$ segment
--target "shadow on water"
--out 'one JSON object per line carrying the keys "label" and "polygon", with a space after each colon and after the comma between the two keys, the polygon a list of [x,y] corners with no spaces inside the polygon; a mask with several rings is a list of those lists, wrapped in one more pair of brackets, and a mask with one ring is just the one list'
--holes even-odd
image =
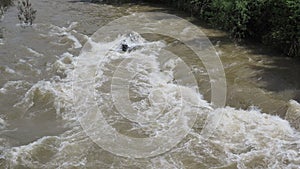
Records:
{"label": "shadow on water", "polygon": [[114,0],[71,0],[67,2],[76,3],[81,2],[88,3],[103,4],[121,5],[127,4],[130,3],[130,4],[134,3],[138,4],[136,3],[140,3],[140,0],[133,0],[129,1],[131,0],[126,1]]}
{"label": "shadow on water", "polygon": [[227,33],[215,29],[204,21],[202,21],[193,17],[189,13],[183,12],[165,5],[157,3],[144,3],[137,1],[125,2],[121,3],[118,1],[111,1],[108,3],[105,1],[79,0],[73,0],[69,3],[84,3],[107,4],[115,6],[128,8],[130,12],[162,12],[175,15],[187,20],[200,28],[204,32],[211,42],[216,48],[217,52],[220,52],[220,57],[224,65],[227,80],[228,90],[228,96],[227,105],[239,108],[247,108],[252,105],[256,105],[264,110],[265,113],[278,114],[283,117],[285,113],[287,101],[291,99],[300,101],[300,60],[295,58],[289,58],[282,55],[275,49],[250,40],[245,40],[238,43],[232,40]]}
{"label": "shadow on water", "polygon": [[250,68],[254,71],[257,72],[253,78],[254,80],[258,78],[257,85],[261,88],[273,92],[280,95],[290,95],[285,99],[293,99],[299,102],[300,100],[300,58],[294,58],[288,57],[281,53],[275,48],[261,44],[257,42],[255,42],[251,41],[246,41],[241,45],[250,51],[249,54],[254,64],[251,64]]}
{"label": "shadow on water", "polygon": [[290,99],[294,99],[298,101],[299,103],[300,99],[300,60],[295,58],[291,58],[281,57],[271,55],[264,55],[262,60],[261,60],[257,62],[261,62],[261,65],[253,65],[251,68],[256,71],[259,72],[255,77],[261,81],[260,83],[261,87],[269,91],[271,91],[277,93],[282,93],[293,92],[289,94],[292,95]]}

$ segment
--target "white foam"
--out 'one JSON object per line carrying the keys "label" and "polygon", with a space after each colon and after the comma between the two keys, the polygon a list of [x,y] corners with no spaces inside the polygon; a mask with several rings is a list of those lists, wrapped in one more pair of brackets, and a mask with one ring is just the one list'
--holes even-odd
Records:
{"label": "white foam", "polygon": [[4,129],[7,125],[8,124],[4,121],[6,120],[3,120],[1,117],[0,120],[0,129]]}
{"label": "white foam", "polygon": [[[131,81],[135,93],[139,96],[149,96],[149,102],[143,101],[131,103],[138,110],[143,110],[149,108],[149,103],[154,106],[153,110],[158,112],[165,109],[165,103],[175,109],[183,104],[178,102],[177,94],[181,92],[185,96],[183,111],[187,112],[194,111],[199,105],[210,111],[208,115],[210,120],[207,124],[206,128],[214,130],[212,134],[208,139],[202,136],[197,126],[201,126],[201,120],[197,120],[194,130],[189,134],[187,139],[170,151],[162,155],[141,161],[137,159],[127,159],[112,155],[102,150],[90,140],[76,123],[72,129],[58,136],[44,137],[30,144],[5,150],[4,156],[9,162],[11,167],[21,164],[31,168],[58,168],[85,167],[89,162],[109,167],[110,163],[100,158],[107,157],[121,162],[113,165],[117,168],[133,165],[142,168],[181,168],[191,163],[208,168],[231,166],[235,168],[254,168],[259,166],[263,168],[296,168],[300,166],[299,148],[300,144],[300,133],[291,126],[289,122],[277,116],[268,115],[255,108],[247,110],[238,110],[230,107],[214,109],[196,93],[193,87],[182,86],[171,83],[174,76],[173,71],[178,61],[171,59],[162,66],[167,70],[159,72],[159,63],[153,53],[150,55],[147,50],[162,49],[162,43],[141,42],[143,48],[132,51],[143,59],[136,63],[129,64],[125,69],[138,72],[137,78]],[[73,103],[73,95],[80,97],[82,89],[72,89],[73,72],[74,66],[78,66],[74,61],[73,55],[65,52],[53,66],[58,71],[66,74],[67,78],[57,82],[41,81],[36,84],[27,92],[22,100],[15,105],[28,109],[34,104],[34,93],[38,90],[43,95],[50,94],[54,99],[54,105],[57,110],[57,114],[67,121],[77,121],[85,114],[84,110],[80,113],[74,112],[87,105]],[[105,87],[105,83],[110,80],[109,74],[114,72],[110,69],[111,63],[119,59],[131,57],[130,53],[120,53],[120,50],[111,50],[104,58],[103,51],[117,47],[119,42],[125,39],[121,36],[114,41],[106,43],[96,43],[89,39],[89,43],[92,51],[84,57],[80,57],[80,62],[85,64],[78,73],[83,73],[77,75],[93,81],[96,88]],[[147,131],[154,130],[154,135],[159,133],[163,128],[173,123],[170,119],[176,117],[176,111],[171,111],[155,125],[142,124],[134,126]],[[291,101],[291,107],[287,117],[289,121],[299,112],[299,103]],[[47,158],[46,162],[39,161],[39,153],[34,153],[43,147],[50,153],[55,154]],[[111,102],[104,102],[110,98],[110,93],[102,92],[95,95],[101,105],[107,105]],[[140,118],[153,119],[158,114],[149,110]],[[64,31],[74,28],[75,23],[67,28],[60,28]],[[153,71],[145,71],[146,64]],[[96,76],[87,70],[97,71]],[[65,113],[59,112],[62,107],[66,109]],[[89,95],[94,95],[94,91],[90,91]],[[96,157],[91,159],[90,154]],[[216,130],[214,124],[218,124]],[[0,89],[5,90],[6,86]],[[91,69],[83,69],[87,67]]]}
{"label": "white foam", "polygon": [[300,103],[298,103],[298,102],[294,100],[290,100],[289,105],[289,109],[288,107],[287,113],[285,118],[290,122],[292,126],[299,130],[300,130]]}
{"label": "white foam", "polygon": [[35,55],[33,56],[40,57],[44,56],[44,55],[32,49],[33,48],[26,47],[27,50],[33,54]]}
{"label": "white foam", "polygon": [[12,74],[15,74],[16,73],[15,70],[12,69],[7,66],[5,68],[5,72]]}
{"label": "white foam", "polygon": [[[290,126],[289,122],[280,118],[281,117],[264,114],[255,107],[249,110],[238,110],[229,107],[221,109],[216,109],[210,112],[212,123],[207,123],[207,128],[212,127],[214,130],[214,119],[221,119],[218,124],[211,138],[205,139],[197,132],[192,132],[191,135],[198,136],[195,143],[189,146],[189,142],[184,146],[187,146],[182,153],[186,153],[192,156],[200,150],[207,150],[207,152],[203,152],[202,156],[196,156],[195,158],[209,168],[215,166],[200,159],[208,159],[208,161],[212,159],[217,160],[219,166],[235,165],[239,168],[249,168],[253,162],[256,166],[258,162],[264,161],[263,168],[291,168],[300,164],[299,153],[300,141],[299,143],[300,134]],[[136,92],[142,96],[148,94],[147,84],[161,84],[165,84],[161,91],[168,93],[167,98],[172,99],[171,86],[166,85],[171,80],[158,72],[150,74],[144,71],[140,76],[139,83],[136,84]],[[111,57],[100,58],[102,55],[97,55],[97,51],[101,52],[99,48],[108,48],[115,43],[99,44],[95,44],[91,42],[92,49],[94,56],[100,56],[92,58],[91,62],[98,60],[101,71],[98,71],[98,79],[107,79],[103,74],[106,70],[105,65],[110,63],[110,59],[115,60],[123,56],[119,55]],[[149,62],[151,66],[158,67],[152,54],[147,57],[143,56],[142,58],[145,62]],[[137,64],[127,68],[137,72],[143,72],[143,67]],[[143,109],[149,105],[142,101],[133,105],[138,109]],[[176,64],[171,60],[165,64],[165,68],[173,69]],[[183,93],[190,97],[195,94],[189,94],[186,89]],[[160,165],[156,165],[152,163],[151,168],[159,168]],[[179,146],[172,151],[183,151]],[[209,109],[213,109],[209,105],[201,104]],[[97,84],[100,86],[107,80],[101,81]],[[124,57],[129,57],[126,53]],[[202,98],[200,95],[197,99]],[[284,162],[289,160],[289,163]],[[116,39],[121,40],[122,38]],[[152,127],[151,129],[156,129]]]}
{"label": "white foam", "polygon": [[1,37],[0,39],[0,45],[4,45],[5,43],[3,39]]}
{"label": "white foam", "polygon": [[73,48],[78,49],[76,48],[81,48],[82,46],[82,45],[79,41],[73,34],[74,33],[75,33],[77,32],[73,30],[76,26],[79,23],[75,22],[72,22],[67,28],[65,27],[60,27],[53,25],[51,31],[49,33],[50,36],[65,36],[69,39],[73,41]]}
{"label": "white foam", "polygon": [[10,81],[6,82],[2,88],[0,88],[0,93],[4,94],[7,93],[8,90],[12,90],[13,87],[13,90],[18,90],[26,87],[31,83],[27,83],[29,82],[18,80],[20,81]]}
{"label": "white foam", "polygon": [[64,53],[60,56],[60,59],[59,59],[52,65],[55,70],[58,74],[68,74],[73,70],[74,66],[74,56],[68,52]]}
{"label": "white foam", "polygon": [[[30,88],[22,99],[14,105],[14,107],[18,107],[23,109],[25,111],[31,108],[35,103],[36,97],[39,97],[39,99],[47,98],[51,98],[53,102],[53,106],[55,107],[57,115],[71,123],[66,123],[66,126],[71,124],[75,121],[77,120],[76,114],[71,112],[67,112],[71,110],[73,93],[72,94],[72,89],[71,82],[58,83],[54,81],[39,81]],[[68,111],[66,112],[60,110],[63,108],[64,109],[68,109]],[[31,114],[29,115],[33,116],[36,114]]]}

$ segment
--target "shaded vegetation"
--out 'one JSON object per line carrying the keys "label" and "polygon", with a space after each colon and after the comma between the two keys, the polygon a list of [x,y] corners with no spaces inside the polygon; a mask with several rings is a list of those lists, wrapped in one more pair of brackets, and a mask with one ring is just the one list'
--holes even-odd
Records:
{"label": "shaded vegetation", "polygon": [[4,12],[7,8],[9,6],[13,5],[13,0],[0,0],[0,18],[4,13]]}
{"label": "shaded vegetation", "polygon": [[240,40],[246,38],[250,38],[255,39],[267,45],[273,46],[279,49],[288,56],[296,56],[300,57],[300,0],[166,0],[161,2],[177,7],[179,9],[189,12],[193,15],[208,22],[215,27],[228,31],[231,37],[237,40]]}
{"label": "shaded vegetation", "polygon": [[[85,0],[91,2],[119,3],[124,2],[151,2],[156,4],[159,3],[165,4],[190,13],[192,15],[205,21],[214,27],[228,31],[231,37],[236,40],[239,41],[246,38],[254,39],[270,46],[274,46],[276,49],[280,49],[286,55],[294,57],[295,56],[300,57],[300,0]],[[12,5],[12,0],[0,0],[0,14],[7,6]],[[28,22],[32,22],[29,19]]]}
{"label": "shaded vegetation", "polygon": [[33,21],[36,17],[36,13],[37,11],[33,9],[32,5],[30,1],[31,0],[19,0],[18,3],[18,18],[21,23],[21,24],[28,25],[32,25]]}
{"label": "shaded vegetation", "polygon": [[1,0],[0,3],[0,7],[3,8],[7,7],[13,4],[12,0]]}
{"label": "shaded vegetation", "polygon": [[[222,29],[228,31],[231,37],[236,40],[239,41],[246,38],[254,39],[268,45],[280,50],[285,54],[289,56],[296,56],[300,57],[300,0],[141,0],[131,1],[132,2],[139,2],[144,1],[155,3],[155,4],[160,3],[168,5],[189,13],[192,15],[205,21],[216,28]],[[128,0],[103,0],[103,2],[113,3],[128,2]]]}

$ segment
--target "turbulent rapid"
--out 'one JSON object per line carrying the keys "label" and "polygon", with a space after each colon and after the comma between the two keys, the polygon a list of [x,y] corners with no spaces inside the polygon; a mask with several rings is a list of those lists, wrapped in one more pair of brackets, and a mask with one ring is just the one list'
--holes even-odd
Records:
{"label": "turbulent rapid", "polygon": [[[69,22],[65,27],[46,23],[37,23],[28,29],[15,28],[11,30],[22,31],[23,39],[18,43],[26,45],[15,47],[20,51],[14,52],[14,42],[18,40],[16,32],[8,32],[0,45],[0,53],[6,56],[5,52],[19,56],[12,59],[1,58],[5,64],[0,65],[1,78],[0,91],[1,102],[0,123],[0,168],[112,168],[143,168],[162,169],[185,168],[189,169],[212,168],[284,168],[295,169],[300,167],[300,104],[295,100],[290,100],[285,118],[276,115],[266,114],[257,107],[251,106],[247,109],[229,107],[215,108],[201,92],[208,90],[206,85],[199,85],[199,80],[180,73],[186,71],[207,76],[206,72],[186,64],[185,60],[166,50],[176,42],[169,42],[165,39],[157,40],[148,40],[146,35],[133,32],[120,34],[116,37],[102,42],[97,42],[85,34],[80,24],[93,14],[85,14],[80,22]],[[113,141],[109,136],[111,130],[128,138],[135,138],[147,140],[147,138],[159,138],[152,142],[155,146],[134,144],[138,158],[130,156],[131,149],[127,150],[128,142],[119,142],[124,151],[119,151],[110,145]],[[64,1],[60,8],[72,8],[72,6],[85,9],[86,3],[70,4]],[[138,151],[149,148],[153,154],[148,156]],[[112,6],[102,6],[101,9],[122,10]],[[60,0],[54,0],[50,5],[59,6]],[[4,26],[18,27],[4,20]],[[36,2],[39,7],[50,2]],[[171,136],[169,141],[165,141],[164,135]],[[88,52],[78,52],[83,46]],[[89,4],[91,9],[101,6]],[[35,37],[31,44],[27,37]],[[66,19],[73,16],[65,14]],[[100,138],[100,143],[94,140]]]}

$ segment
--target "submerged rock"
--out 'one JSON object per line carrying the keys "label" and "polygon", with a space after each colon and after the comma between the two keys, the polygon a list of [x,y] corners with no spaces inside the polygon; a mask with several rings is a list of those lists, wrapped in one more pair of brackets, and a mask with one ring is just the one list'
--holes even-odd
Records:
{"label": "submerged rock", "polygon": [[285,118],[290,122],[291,126],[297,129],[298,130],[300,130],[300,103],[299,103],[296,101],[295,100],[291,100],[289,103],[289,107],[287,111],[286,117]]}
{"label": "submerged rock", "polygon": [[122,51],[125,52],[128,50],[129,46],[126,44],[122,44]]}
{"label": "submerged rock", "polygon": [[130,52],[134,50],[138,49],[142,47],[146,41],[141,35],[135,32],[133,32],[126,34],[124,37],[124,38],[118,47],[118,50],[121,51],[126,52]]}

